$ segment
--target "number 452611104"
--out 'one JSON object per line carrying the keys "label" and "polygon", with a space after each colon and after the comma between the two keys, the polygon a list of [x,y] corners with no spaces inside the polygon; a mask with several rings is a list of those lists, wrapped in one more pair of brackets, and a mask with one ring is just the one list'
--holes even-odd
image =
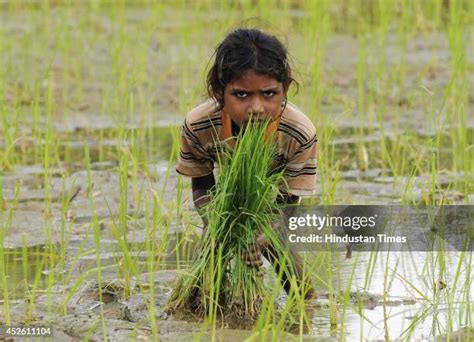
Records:
{"label": "number 452611104", "polygon": [[0,328],[0,337],[20,337],[47,336],[52,336],[52,331],[51,327],[45,327],[33,326],[29,327],[21,326],[4,326]]}

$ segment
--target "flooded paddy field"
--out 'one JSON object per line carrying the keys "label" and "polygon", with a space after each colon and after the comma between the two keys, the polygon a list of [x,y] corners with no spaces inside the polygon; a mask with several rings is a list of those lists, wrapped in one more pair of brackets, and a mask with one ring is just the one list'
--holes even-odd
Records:
{"label": "flooded paddy field", "polygon": [[[240,25],[259,25],[287,40],[300,92],[290,91],[290,99],[314,121],[319,139],[317,196],[304,201],[308,204],[474,205],[474,8],[470,1],[392,2],[319,1],[241,2],[225,5],[220,2],[94,2],[78,4],[57,1],[36,3],[0,3],[0,206],[0,325],[54,326],[54,341],[95,340],[285,340],[473,340],[472,251],[383,252],[373,253],[355,251],[349,260],[342,253],[304,252],[318,296],[310,303],[312,331],[287,331],[271,325],[247,329],[220,321],[215,325],[204,319],[170,316],[165,308],[176,279],[189,268],[198,248],[202,224],[192,205],[190,181],[177,175],[174,169],[179,149],[180,126],[187,112],[205,99],[205,71],[215,46],[229,30]],[[276,279],[270,264],[264,263],[264,278],[269,290]],[[287,299],[283,292],[276,295],[276,304],[283,307]]]}

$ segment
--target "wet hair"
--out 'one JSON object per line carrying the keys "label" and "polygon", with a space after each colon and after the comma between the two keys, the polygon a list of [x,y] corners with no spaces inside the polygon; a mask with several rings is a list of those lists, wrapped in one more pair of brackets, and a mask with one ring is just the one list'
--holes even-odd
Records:
{"label": "wet hair", "polygon": [[214,62],[207,75],[207,90],[210,97],[215,99],[219,105],[220,110],[224,104],[224,89],[227,84],[240,76],[247,71],[252,71],[257,74],[270,76],[283,84],[285,94],[292,82],[297,83],[291,76],[291,68],[288,61],[288,54],[285,46],[274,36],[257,29],[240,28],[230,32],[218,46],[214,54],[215,57]]}

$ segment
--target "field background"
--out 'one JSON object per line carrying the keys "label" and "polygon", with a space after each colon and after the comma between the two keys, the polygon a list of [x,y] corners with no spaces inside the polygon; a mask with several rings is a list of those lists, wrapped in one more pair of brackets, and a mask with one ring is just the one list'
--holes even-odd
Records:
{"label": "field background", "polygon": [[[90,1],[0,1],[0,207],[0,322],[13,323],[54,322],[61,333],[81,339],[125,338],[129,332],[154,339],[183,338],[208,336],[225,339],[226,334],[258,338],[265,328],[277,336],[284,332],[264,326],[253,332],[221,330],[199,323],[168,320],[162,310],[177,272],[187,268],[197,239],[196,228],[200,223],[191,207],[189,179],[179,178],[173,170],[179,148],[180,126],[187,111],[206,99],[204,80],[214,49],[227,33],[240,26],[264,28],[287,43],[299,92],[290,91],[290,99],[314,121],[319,139],[318,195],[308,203],[339,204],[474,204],[474,2],[457,0],[235,1]],[[415,259],[425,266],[402,279],[395,275],[400,263],[379,257],[381,274],[373,277],[368,270],[375,269],[375,260],[347,261],[342,266],[326,258],[323,263],[331,270],[329,278],[315,271],[316,280],[330,305],[314,318],[314,335],[345,339],[458,335],[472,325],[470,254],[452,257],[443,254]],[[339,291],[386,292],[396,280],[406,290],[390,294],[418,298],[413,314],[420,319],[395,321],[405,314],[388,315],[386,305],[377,312],[393,323],[375,331],[363,327],[370,312],[350,304],[349,296],[332,300]],[[434,285],[440,281],[449,285],[444,294]],[[114,332],[113,316],[124,328]],[[107,305],[103,296],[108,290],[112,299]],[[351,278],[361,271],[362,284]],[[379,279],[384,288],[370,288]],[[438,311],[448,314],[438,319]]]}

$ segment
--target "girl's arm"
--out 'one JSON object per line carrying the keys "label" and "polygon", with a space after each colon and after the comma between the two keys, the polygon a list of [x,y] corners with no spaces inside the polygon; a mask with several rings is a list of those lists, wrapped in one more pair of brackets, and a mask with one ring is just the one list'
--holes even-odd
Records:
{"label": "girl's arm", "polygon": [[300,197],[298,196],[286,193],[280,193],[277,197],[276,202],[279,204],[294,204],[299,203],[300,199]]}
{"label": "girl's arm", "polygon": [[192,177],[192,187],[193,201],[203,221],[205,228],[208,224],[208,219],[204,213],[201,209],[208,203],[210,199],[209,196],[209,192],[215,184],[215,181],[213,173],[209,173],[211,174],[201,177]]}

